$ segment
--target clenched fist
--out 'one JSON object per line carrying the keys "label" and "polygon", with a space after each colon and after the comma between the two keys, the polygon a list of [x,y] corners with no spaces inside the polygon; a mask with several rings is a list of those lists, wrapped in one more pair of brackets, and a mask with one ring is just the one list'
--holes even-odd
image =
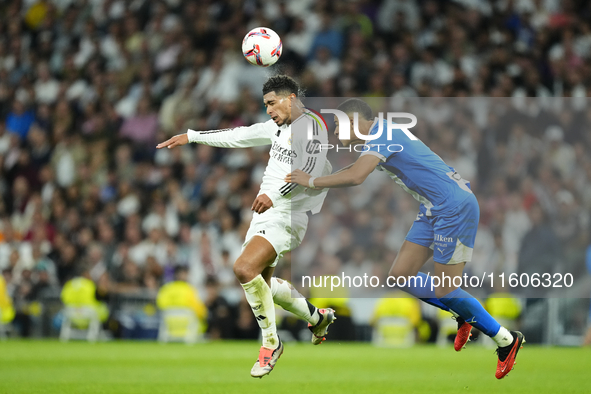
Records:
{"label": "clenched fist", "polygon": [[265,194],[260,194],[262,195],[257,196],[251,208],[254,212],[261,214],[273,206],[273,203],[271,199]]}

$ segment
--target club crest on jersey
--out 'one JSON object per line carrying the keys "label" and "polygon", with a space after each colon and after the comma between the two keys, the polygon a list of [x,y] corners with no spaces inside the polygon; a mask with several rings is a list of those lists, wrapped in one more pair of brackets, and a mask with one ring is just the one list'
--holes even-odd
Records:
{"label": "club crest on jersey", "polygon": [[287,143],[290,145],[292,145],[292,142],[293,138],[291,135],[288,139]]}

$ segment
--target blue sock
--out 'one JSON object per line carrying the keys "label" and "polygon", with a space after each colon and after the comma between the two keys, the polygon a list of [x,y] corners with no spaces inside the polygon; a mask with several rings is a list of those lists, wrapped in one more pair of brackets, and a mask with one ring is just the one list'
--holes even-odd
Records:
{"label": "blue sock", "polygon": [[400,287],[400,289],[416,297],[425,302],[441,309],[445,311],[449,311],[449,308],[438,299],[435,296],[434,288],[432,285],[432,277],[424,273],[420,272],[416,276],[421,278],[421,280],[416,280],[407,281],[407,286],[403,287]]}
{"label": "blue sock", "polygon": [[467,322],[481,331],[488,336],[492,337],[496,335],[501,327],[499,323],[486,311],[479,301],[461,288],[458,288],[440,299],[440,301],[454,311]]}

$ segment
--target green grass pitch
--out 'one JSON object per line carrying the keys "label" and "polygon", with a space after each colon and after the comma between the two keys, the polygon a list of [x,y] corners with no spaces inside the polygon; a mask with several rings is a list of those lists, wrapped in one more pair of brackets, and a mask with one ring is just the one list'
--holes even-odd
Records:
{"label": "green grass pitch", "polygon": [[320,346],[288,343],[274,371],[262,379],[252,379],[249,373],[257,355],[259,344],[254,342],[217,342],[188,346],[181,344],[162,345],[151,342],[115,342],[91,344],[82,342],[60,343],[56,341],[0,341],[0,394],[37,393],[175,393],[271,393],[275,394],[304,393],[454,393],[587,393],[591,392],[591,349],[538,347],[526,344],[518,356],[516,368],[503,380],[495,380],[496,356],[493,350],[473,345],[456,354],[451,347],[419,346],[407,349],[393,349],[375,348],[368,344],[326,342]]}

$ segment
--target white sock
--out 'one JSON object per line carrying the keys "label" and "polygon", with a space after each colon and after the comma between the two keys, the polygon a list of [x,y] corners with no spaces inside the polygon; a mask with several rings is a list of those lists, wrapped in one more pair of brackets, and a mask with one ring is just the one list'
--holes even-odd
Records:
{"label": "white sock", "polygon": [[242,284],[246,294],[246,298],[253,311],[256,319],[262,331],[263,346],[272,349],[276,348],[279,344],[276,327],[274,303],[271,290],[261,275],[259,275],[249,282]]}
{"label": "white sock", "polygon": [[501,326],[497,334],[491,338],[497,343],[498,347],[503,347],[508,346],[512,343],[514,338],[513,337],[509,330],[508,331],[505,327]]}
{"label": "white sock", "polygon": [[274,302],[278,305],[302,319],[313,325],[317,324],[320,317],[317,308],[310,303],[286,281],[279,278],[273,277],[271,280],[271,290]]}

